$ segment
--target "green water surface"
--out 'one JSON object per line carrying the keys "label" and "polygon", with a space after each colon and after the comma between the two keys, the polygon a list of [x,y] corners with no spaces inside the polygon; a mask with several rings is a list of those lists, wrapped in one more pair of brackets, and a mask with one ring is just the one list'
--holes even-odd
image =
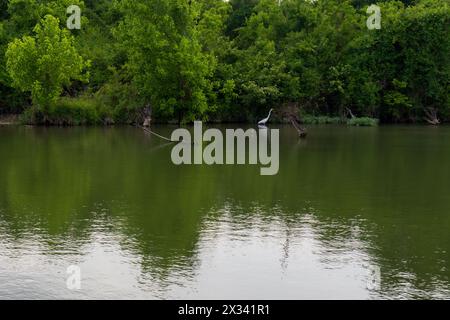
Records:
{"label": "green water surface", "polygon": [[[303,299],[450,298],[450,127],[383,126],[376,128],[351,128],[343,126],[310,127],[307,140],[300,140],[290,126],[280,128],[280,171],[276,176],[259,176],[260,165],[176,166],[170,160],[171,145],[134,127],[100,128],[56,128],[0,127],[0,298],[12,299],[81,298],[155,299],[168,298],[195,299]],[[81,269],[81,290],[71,290],[66,287],[67,268],[77,264]],[[153,129],[168,136],[175,127],[163,126]]]}

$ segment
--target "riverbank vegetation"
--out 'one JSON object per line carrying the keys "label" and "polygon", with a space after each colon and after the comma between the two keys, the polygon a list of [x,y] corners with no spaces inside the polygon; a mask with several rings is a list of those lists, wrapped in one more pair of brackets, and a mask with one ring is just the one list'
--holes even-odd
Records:
{"label": "riverbank vegetation", "polygon": [[[379,1],[382,17],[380,30],[369,30],[366,25],[368,7],[373,1],[357,0],[231,0],[227,2],[219,0],[10,0],[0,2],[0,114],[21,114],[22,122],[64,125],[126,123],[139,123],[151,113],[154,121],[190,122],[195,119],[215,121],[254,121],[266,115],[270,108],[280,111],[284,106],[295,104],[304,123],[347,123],[353,125],[376,125],[378,119],[383,122],[425,122],[436,124],[450,120],[450,6],[448,0]],[[78,4],[82,14],[80,30],[67,30],[67,7]]]}

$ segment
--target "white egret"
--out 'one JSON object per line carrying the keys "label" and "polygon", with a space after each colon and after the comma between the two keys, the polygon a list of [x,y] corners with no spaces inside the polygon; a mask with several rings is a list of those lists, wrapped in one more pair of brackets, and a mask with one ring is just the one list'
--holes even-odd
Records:
{"label": "white egret", "polygon": [[266,124],[269,120],[271,116],[271,114],[273,110],[274,109],[270,109],[270,111],[268,117],[258,122],[258,125],[265,126]]}

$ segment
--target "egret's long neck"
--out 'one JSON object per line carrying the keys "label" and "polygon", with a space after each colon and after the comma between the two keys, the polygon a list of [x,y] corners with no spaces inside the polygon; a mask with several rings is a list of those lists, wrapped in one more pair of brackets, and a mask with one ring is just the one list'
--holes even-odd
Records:
{"label": "egret's long neck", "polygon": [[272,110],[270,110],[269,113],[268,117],[270,117],[271,116]]}

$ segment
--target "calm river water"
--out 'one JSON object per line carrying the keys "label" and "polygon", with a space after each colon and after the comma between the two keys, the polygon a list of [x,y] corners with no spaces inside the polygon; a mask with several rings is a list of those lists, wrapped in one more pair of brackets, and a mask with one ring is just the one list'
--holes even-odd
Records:
{"label": "calm river water", "polygon": [[[171,146],[135,128],[56,128],[0,127],[0,299],[101,298],[174,299],[305,299],[450,298],[450,127],[382,126],[378,128],[354,128],[334,126],[311,127],[308,139],[300,142],[291,126],[280,127],[280,170],[277,176],[259,176],[259,166],[174,166],[170,159]],[[66,286],[67,268],[73,264],[81,269],[81,290],[71,290]],[[155,127],[156,131],[168,135],[175,127]]]}

